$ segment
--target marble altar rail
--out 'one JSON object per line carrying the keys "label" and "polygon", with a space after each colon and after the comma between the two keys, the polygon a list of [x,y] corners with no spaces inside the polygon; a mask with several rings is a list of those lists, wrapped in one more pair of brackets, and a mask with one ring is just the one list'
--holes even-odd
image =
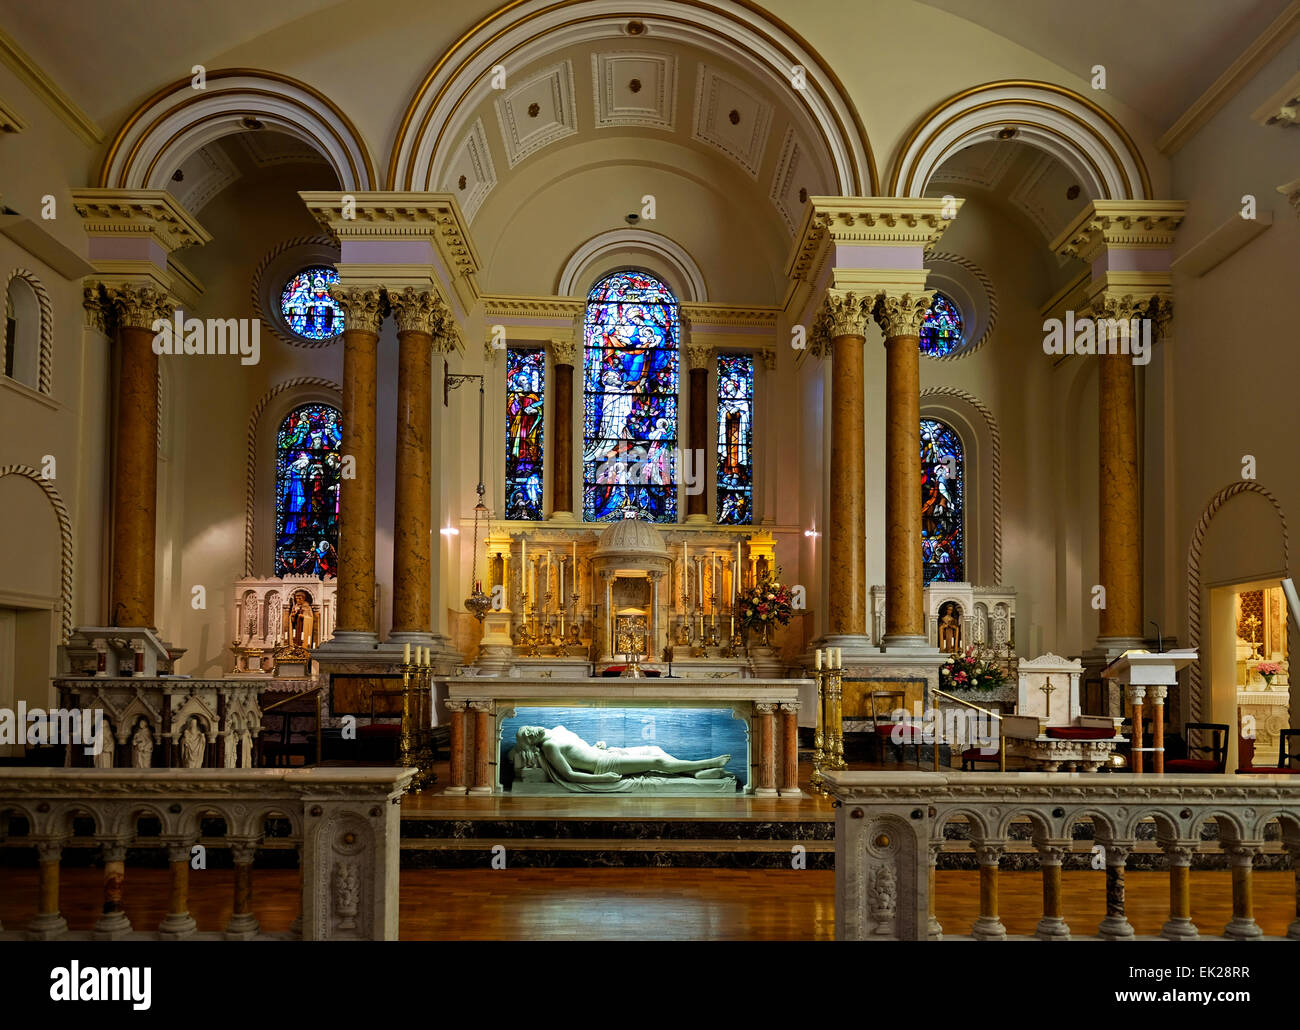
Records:
{"label": "marble altar rail", "polygon": [[[842,940],[939,940],[944,936],[933,907],[935,859],[944,846],[944,826],[955,817],[966,818],[980,867],[980,914],[971,931],[976,940],[1002,940],[1008,937],[998,914],[998,862],[1010,843],[1012,821],[1029,819],[1043,879],[1044,910],[1034,937],[1044,940],[1068,940],[1072,933],[1061,912],[1061,866],[1064,855],[1073,849],[1072,827],[1082,819],[1094,825],[1094,865],[1106,867],[1097,889],[1105,891],[1107,914],[1093,936],[1107,940],[1134,939],[1134,930],[1125,917],[1124,869],[1144,819],[1152,819],[1170,877],[1170,915],[1159,936],[1172,941],[1201,937],[1190,916],[1189,870],[1206,822],[1214,819],[1232,870],[1233,917],[1220,936],[1244,941],[1262,936],[1253,916],[1252,869],[1255,856],[1264,848],[1265,826],[1276,819],[1294,867],[1300,867],[1300,782],[1289,776],[1239,778],[1205,775],[984,773],[826,772],[827,786],[836,800],[836,934]],[[1297,876],[1297,919],[1289,925],[1287,937],[1300,941],[1300,880]]]}
{"label": "marble altar rail", "polygon": [[[416,769],[348,768],[217,770],[11,768],[0,771],[0,839],[9,847],[28,845],[37,851],[40,873],[35,915],[24,930],[0,928],[0,939],[251,939],[263,937],[252,911],[252,865],[259,846],[268,835],[298,847],[301,876],[301,912],[294,936],[306,940],[397,940],[400,799]],[[225,822],[224,846],[231,850],[235,869],[233,914],[226,928],[200,931],[188,910],[191,868],[204,853],[200,824],[213,820]],[[99,843],[104,855],[104,906],[94,927],[70,929],[59,907],[59,871],[63,849],[75,840],[75,844]],[[156,932],[134,929],[122,902],[127,849],[166,849],[171,873],[168,912]]]}
{"label": "marble altar rail", "polygon": [[503,790],[498,766],[502,723],[520,706],[577,706],[597,708],[695,708],[728,707],[747,724],[749,739],[749,795],[797,800],[803,796],[798,786],[798,714],[801,697],[816,691],[814,682],[806,679],[662,678],[605,678],[569,679],[493,677],[453,677],[435,681],[435,690],[446,689],[445,707],[451,712],[451,783],[446,793],[499,794]]}

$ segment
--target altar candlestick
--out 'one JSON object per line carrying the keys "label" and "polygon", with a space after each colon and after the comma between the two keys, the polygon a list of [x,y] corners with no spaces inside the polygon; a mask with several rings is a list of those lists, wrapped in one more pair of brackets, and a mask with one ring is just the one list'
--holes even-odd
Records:
{"label": "altar candlestick", "polygon": [[411,655],[411,646],[409,642],[404,644],[403,659],[403,664],[409,664]]}

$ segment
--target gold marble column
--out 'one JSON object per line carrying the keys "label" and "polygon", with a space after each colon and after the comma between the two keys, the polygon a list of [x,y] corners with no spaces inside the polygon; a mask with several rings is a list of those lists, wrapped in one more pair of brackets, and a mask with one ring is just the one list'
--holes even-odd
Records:
{"label": "gold marble column", "polygon": [[925,646],[921,512],[919,332],[933,296],[930,292],[885,293],[878,299],[874,313],[885,338],[886,357],[885,502],[886,563],[885,580],[886,603],[884,646]]}
{"label": "gold marble column", "polygon": [[444,308],[434,292],[407,287],[387,294],[397,326],[399,339],[394,502],[393,615],[389,641],[428,644],[432,638],[432,517],[431,502],[432,452],[432,370],[435,328],[440,327]]}
{"label": "gold marble column", "polygon": [[121,285],[104,288],[117,328],[118,350],[111,491],[113,509],[109,623],[113,626],[155,628],[155,556],[158,428],[158,357],[153,350],[154,320],[173,318],[175,305],[162,291],[146,286]]}
{"label": "gold marble column", "polygon": [[692,453],[688,460],[684,457],[677,473],[681,480],[687,464],[696,481],[694,485],[686,487],[686,501],[687,521],[699,522],[708,520],[707,470],[710,466],[708,442],[709,405],[707,384],[712,348],[701,344],[688,344],[685,349],[689,374],[689,437],[686,445]]}
{"label": "gold marble column", "polygon": [[1168,940],[1190,940],[1198,937],[1199,933],[1191,918],[1190,911],[1190,864],[1198,845],[1197,841],[1189,839],[1184,840],[1158,839],[1158,844],[1168,859],[1170,898],[1170,918],[1163,926],[1159,936]]}
{"label": "gold marble column", "polygon": [[975,848],[979,869],[980,914],[972,925],[972,936],[979,940],[1006,940],[1006,930],[999,917],[999,899],[998,882],[999,864],[1004,845],[1000,843],[987,843],[976,840]]}
{"label": "gold marble column", "polygon": [[92,936],[93,940],[113,940],[123,938],[131,933],[132,927],[125,913],[123,901],[125,874],[125,858],[128,840],[107,841],[103,846],[104,878],[104,897],[101,914],[95,924]]}
{"label": "gold marble column", "polygon": [[259,923],[252,910],[252,871],[258,843],[256,839],[231,840],[231,848],[234,872],[232,914],[223,934],[227,940],[247,940],[256,937],[260,931]]}
{"label": "gold marble column", "polygon": [[579,508],[575,508],[573,469],[573,380],[580,347],[573,340],[551,340],[553,363],[553,380],[552,389],[554,400],[552,437],[554,441],[552,468],[553,485],[551,517],[568,521]]}
{"label": "gold marble column", "polygon": [[1039,856],[1042,878],[1043,914],[1036,928],[1035,937],[1041,940],[1057,941],[1070,939],[1070,930],[1062,915],[1062,884],[1061,877],[1063,857],[1071,849],[1070,839],[1048,839],[1033,841]]}
{"label": "gold marble column", "polygon": [[35,845],[39,864],[38,895],[37,913],[27,928],[27,938],[34,940],[50,940],[58,938],[67,932],[68,928],[65,918],[61,914],[59,904],[60,876],[60,862],[64,842],[60,839],[38,841]]}
{"label": "gold marble column", "polygon": [[353,461],[354,478],[343,477],[340,483],[339,559],[336,626],[332,642],[338,646],[373,644],[377,638],[375,627],[376,420],[377,362],[378,336],[384,316],[383,298],[378,288],[337,285],[330,292],[344,312],[344,364],[342,390],[342,454]]}
{"label": "gold marble column", "polygon": [[188,911],[189,871],[193,841],[187,841],[167,843],[170,874],[170,892],[167,914],[160,925],[158,933],[161,938],[171,940],[180,940],[191,936],[198,930],[195,921]]}
{"label": "gold marble column", "polygon": [[1262,841],[1224,841],[1223,848],[1231,865],[1233,916],[1224,931],[1227,938],[1238,940],[1250,940],[1262,937],[1263,933],[1253,917],[1253,860],[1262,848]]}
{"label": "gold marble column", "polygon": [[467,744],[466,729],[466,701],[448,700],[443,703],[450,713],[450,765],[449,772],[450,784],[444,792],[450,794],[466,794],[469,784],[466,769]]}
{"label": "gold marble column", "polygon": [[468,704],[474,715],[474,784],[468,789],[468,794],[493,794],[495,785],[492,769],[497,763],[493,753],[493,732],[495,725],[495,703],[491,701],[475,701]]}
{"label": "gold marble column", "polygon": [[864,340],[870,311],[856,293],[831,289],[822,312],[823,331],[830,339],[832,370],[830,427],[831,451],[828,475],[830,491],[827,525],[828,610],[827,635],[865,637],[867,628],[865,412]]}

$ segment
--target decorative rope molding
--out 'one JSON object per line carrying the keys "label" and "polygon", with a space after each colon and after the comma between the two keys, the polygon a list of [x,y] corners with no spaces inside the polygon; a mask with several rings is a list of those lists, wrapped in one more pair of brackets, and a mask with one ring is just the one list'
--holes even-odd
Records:
{"label": "decorative rope molding", "polygon": [[57,489],[47,480],[43,478],[39,470],[27,465],[11,464],[0,466],[0,478],[10,475],[19,475],[32,480],[45,494],[54,509],[59,523],[61,539],[61,560],[60,567],[61,589],[61,644],[66,644],[72,632],[72,610],[74,559],[72,526],[67,508]]}
{"label": "decorative rope molding", "polygon": [[980,400],[971,393],[955,387],[929,387],[921,392],[922,401],[927,397],[943,397],[959,399],[973,407],[984,419],[990,436],[991,444],[991,481],[993,557],[993,576],[996,583],[1001,584],[1003,567],[1001,481],[1000,432],[992,411]]}
{"label": "decorative rope molding", "polygon": [[274,305],[279,294],[275,284],[271,284],[270,292],[264,295],[263,278],[269,267],[294,249],[312,246],[326,248],[337,256],[338,244],[326,235],[312,235],[295,237],[281,243],[264,256],[253,273],[250,292],[253,311],[260,317],[263,324],[278,338],[289,345],[307,349],[318,348],[330,345],[341,339],[341,334],[328,339],[310,340],[285,331],[280,320],[278,309],[268,310],[267,304]]}
{"label": "decorative rope molding", "polygon": [[40,339],[37,389],[40,393],[50,396],[52,385],[53,332],[53,306],[47,290],[35,273],[27,269],[19,268],[11,272],[5,284],[5,292],[7,297],[9,287],[14,279],[21,279],[29,285],[37,297],[40,314]]}
{"label": "decorative rope molding", "polygon": [[254,575],[254,537],[257,453],[257,432],[261,415],[271,401],[285,391],[296,387],[313,386],[329,389],[341,394],[341,386],[328,378],[306,376],[289,379],[271,388],[254,406],[250,415],[247,435],[245,556],[244,576]]}
{"label": "decorative rope molding", "polygon": [[959,266],[968,272],[976,279],[984,293],[988,308],[988,319],[984,331],[978,340],[965,345],[946,355],[932,356],[934,360],[945,361],[954,360],[975,353],[989,340],[996,325],[999,311],[997,297],[991,281],[984,271],[979,265],[960,255],[945,252],[928,254],[926,264],[942,262]]}
{"label": "decorative rope molding", "polygon": [[[1228,500],[1242,493],[1251,492],[1259,494],[1268,500],[1278,515],[1282,529],[1283,572],[1289,570],[1289,538],[1285,514],[1276,496],[1269,490],[1253,481],[1243,480],[1233,483],[1219,491],[1209,503],[1194,528],[1188,550],[1187,598],[1189,647],[1199,651],[1201,632],[1201,559],[1205,538],[1212,519]],[[1200,659],[1189,667],[1189,721],[1200,722],[1202,714],[1202,671]]]}

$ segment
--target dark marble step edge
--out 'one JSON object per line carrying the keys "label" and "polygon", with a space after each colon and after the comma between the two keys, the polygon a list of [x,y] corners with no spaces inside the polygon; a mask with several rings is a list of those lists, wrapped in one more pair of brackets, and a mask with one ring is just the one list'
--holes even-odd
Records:
{"label": "dark marble step edge", "polygon": [[722,839],[678,840],[620,840],[604,838],[572,839],[537,838],[509,839],[417,839],[403,838],[401,844],[402,851],[472,851],[489,852],[498,845],[510,850],[592,851],[597,850],[650,852],[655,851],[708,852],[771,852],[789,855],[795,846],[803,848],[806,853],[834,853],[834,841],[798,841],[778,840],[750,841]]}
{"label": "dark marble step edge", "polygon": [[459,819],[403,820],[400,831],[403,838],[445,838],[468,839],[502,838],[521,839],[531,838],[658,839],[834,840],[834,823],[818,821],[748,821],[708,822],[657,819],[614,822],[560,819],[519,821],[496,818],[476,820]]}

